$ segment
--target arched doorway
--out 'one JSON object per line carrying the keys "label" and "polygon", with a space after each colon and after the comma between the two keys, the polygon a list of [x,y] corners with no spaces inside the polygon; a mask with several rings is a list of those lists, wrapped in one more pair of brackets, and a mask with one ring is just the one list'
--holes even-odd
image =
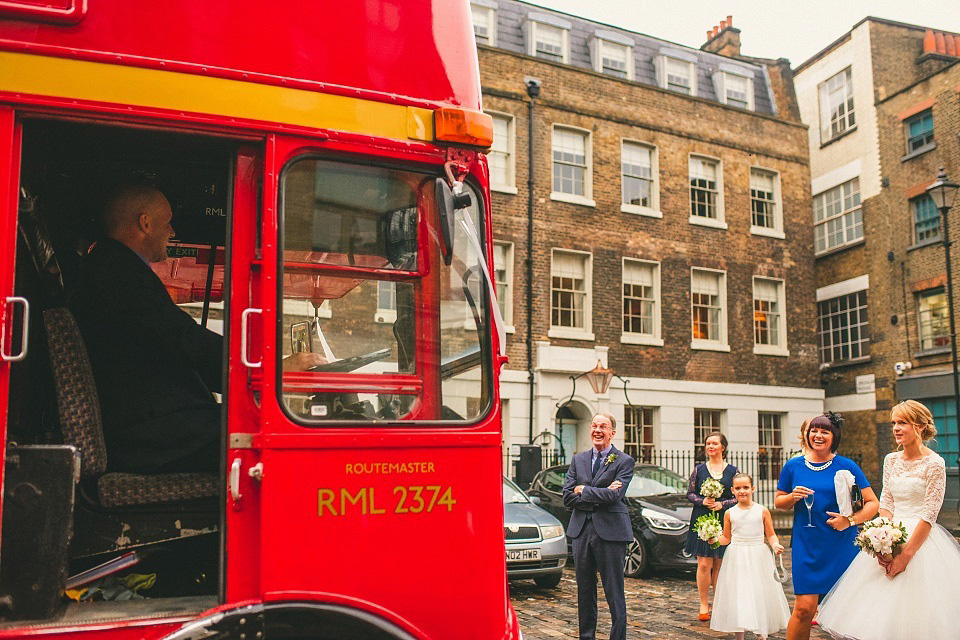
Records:
{"label": "arched doorway", "polygon": [[573,454],[585,450],[591,446],[589,428],[591,416],[589,410],[581,402],[572,401],[560,406],[555,415],[555,431],[561,444],[561,448],[567,463],[571,460]]}

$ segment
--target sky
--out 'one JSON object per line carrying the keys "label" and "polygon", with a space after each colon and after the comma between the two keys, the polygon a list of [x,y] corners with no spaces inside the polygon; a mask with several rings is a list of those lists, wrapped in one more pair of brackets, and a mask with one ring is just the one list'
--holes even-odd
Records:
{"label": "sky", "polygon": [[531,3],[696,48],[706,42],[706,31],[731,14],[735,28],[741,29],[741,51],[743,55],[770,58],[787,58],[796,67],[843,35],[867,15],[960,33],[960,0],[872,0],[868,2],[851,0],[526,0]]}

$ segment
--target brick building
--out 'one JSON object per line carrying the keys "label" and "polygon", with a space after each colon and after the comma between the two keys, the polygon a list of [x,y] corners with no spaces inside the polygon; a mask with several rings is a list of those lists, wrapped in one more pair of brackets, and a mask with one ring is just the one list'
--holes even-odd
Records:
{"label": "brick building", "polygon": [[[534,440],[568,456],[589,447],[588,421],[595,411],[610,411],[619,421],[616,444],[644,458],[652,449],[688,451],[716,426],[727,435],[732,450],[793,450],[800,421],[823,411],[816,346],[811,208],[806,130],[800,121],[788,62],[740,57],[740,32],[725,21],[699,50],[512,0],[473,0],[485,109],[495,117],[495,141],[491,159],[497,279],[507,325],[510,361],[502,378],[506,448]],[[608,391],[598,395],[582,377],[573,386],[570,377],[594,368],[599,360],[629,382],[615,378]],[[531,84],[540,91],[533,100],[527,93]]]}
{"label": "brick building", "polygon": [[[841,412],[847,420],[844,445],[862,454],[863,466],[871,480],[879,480],[883,456],[892,449],[888,412],[896,401],[912,397],[926,403],[934,412],[940,434],[935,443],[955,475],[958,446],[951,376],[945,264],[939,213],[925,192],[943,165],[952,179],[960,179],[960,64],[960,36],[869,17],[796,69],[795,84],[803,121],[808,124],[812,191],[820,361],[826,408]],[[956,493],[956,480],[947,484]],[[953,255],[955,275],[959,265]]]}

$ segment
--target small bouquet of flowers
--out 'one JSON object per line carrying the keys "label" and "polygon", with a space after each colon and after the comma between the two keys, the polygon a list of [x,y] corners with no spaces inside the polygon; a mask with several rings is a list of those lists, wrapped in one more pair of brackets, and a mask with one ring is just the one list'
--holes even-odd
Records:
{"label": "small bouquet of flowers", "polygon": [[719,539],[723,532],[723,528],[719,519],[714,512],[700,516],[694,523],[694,530],[699,539],[710,544],[711,548],[715,549],[720,546]]}
{"label": "small bouquet of flowers", "polygon": [[708,478],[701,484],[700,494],[706,498],[710,498],[719,499],[722,495],[724,491],[724,488],[722,484],[713,478]]}
{"label": "small bouquet of flowers", "polygon": [[877,517],[861,525],[862,529],[855,539],[855,544],[864,552],[874,557],[880,556],[890,560],[900,548],[906,543],[908,535],[903,523],[894,523],[890,518]]}

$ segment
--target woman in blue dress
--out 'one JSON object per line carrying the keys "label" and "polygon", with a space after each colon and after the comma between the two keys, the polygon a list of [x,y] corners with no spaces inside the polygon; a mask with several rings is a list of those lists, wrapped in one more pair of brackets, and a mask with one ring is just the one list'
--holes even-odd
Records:
{"label": "woman in blue dress", "polygon": [[[792,548],[793,580],[796,597],[794,609],[787,628],[787,640],[809,640],[811,625],[819,602],[839,579],[859,551],[853,542],[857,534],[857,526],[874,517],[879,509],[879,501],[862,471],[853,461],[835,453],[840,443],[842,419],[834,413],[819,416],[810,421],[806,435],[806,452],[804,456],[787,460],[779,477],[775,506],[783,511],[793,508]],[[850,471],[862,492],[863,508],[849,517],[840,515],[833,476],[840,470]],[[808,510],[804,501],[805,496],[813,496],[813,502]]]}
{"label": "woman in blue dress", "polygon": [[[723,523],[724,511],[738,502],[732,492],[733,477],[739,470],[733,465],[727,464],[724,458],[727,447],[727,439],[721,432],[715,431],[707,435],[704,446],[707,461],[697,465],[689,478],[687,498],[694,504],[690,522],[685,552],[697,557],[697,582],[700,605],[698,619],[702,621],[709,619],[708,595],[710,586],[715,586],[725,548],[712,549],[709,544],[699,539],[693,528],[697,518],[713,511]],[[711,477],[719,482],[725,489],[719,499],[705,498],[700,494],[701,485]]]}

